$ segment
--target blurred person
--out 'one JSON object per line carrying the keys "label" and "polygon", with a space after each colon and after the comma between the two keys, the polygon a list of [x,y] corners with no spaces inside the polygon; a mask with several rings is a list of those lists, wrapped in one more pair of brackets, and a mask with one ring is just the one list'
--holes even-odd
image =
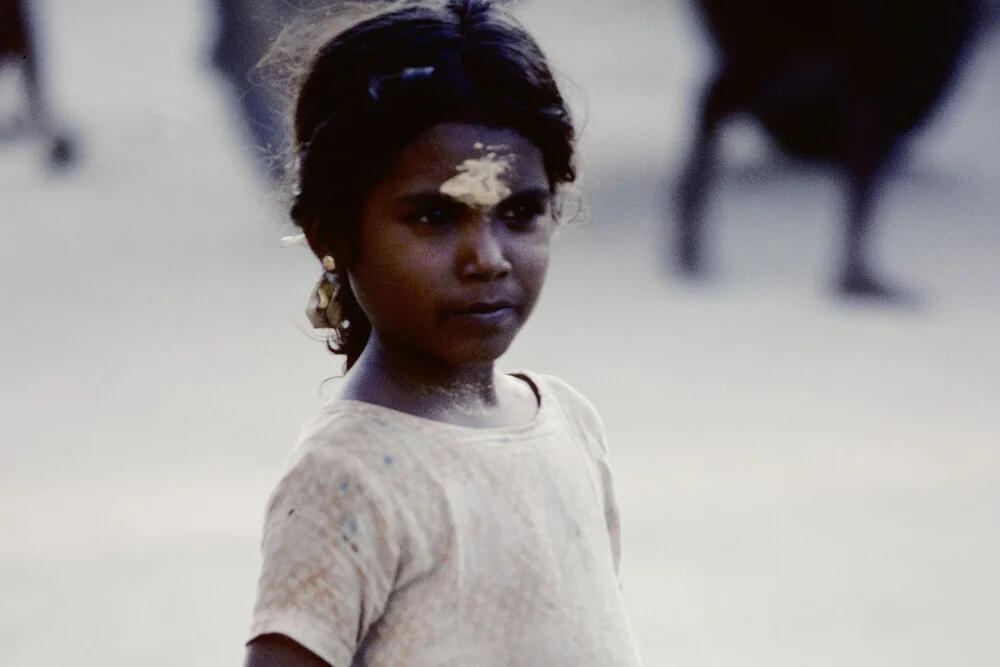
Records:
{"label": "blurred person", "polygon": [[[340,0],[218,0],[213,0],[215,15],[214,41],[211,51],[211,63],[223,77],[238,108],[239,123],[249,139],[248,149],[261,170],[277,185],[287,171],[283,159],[288,151],[285,99],[281,90],[265,74],[266,68],[260,67],[284,28],[295,20],[304,18],[321,23]],[[385,3],[391,0],[368,0],[372,4]]]}
{"label": "blurred person", "polygon": [[[257,70],[258,65],[279,33],[282,26],[293,16],[297,6],[290,2],[275,2],[271,0],[214,0],[215,14],[215,39],[212,49],[212,64],[224,77],[238,106],[241,123],[251,143],[248,149],[263,171],[276,182],[282,173],[280,157],[284,149],[285,128],[282,101],[276,90],[265,82]],[[312,5],[319,5],[321,0],[313,0]]]}
{"label": "blurred person", "polygon": [[519,665],[633,667],[640,663],[619,585],[620,525],[601,420],[590,402],[563,381],[533,372],[501,373],[495,366],[535,307],[547,273],[551,237],[564,209],[559,205],[575,178],[575,131],[569,110],[533,37],[505,10],[487,0],[416,0],[388,5],[331,37],[315,52],[298,90],[294,113],[296,185],[291,214],[323,269],[307,313],[314,326],[327,332],[329,349],[346,357],[344,379],[304,430],[268,506],[262,540],[262,563],[246,661],[247,666]]}
{"label": "blurred person", "polygon": [[[260,168],[275,184],[280,183],[287,170],[283,160],[288,150],[285,139],[287,134],[286,118],[283,94],[268,78],[260,67],[285,26],[304,16],[321,23],[341,0],[218,0],[213,0],[215,15],[214,41],[211,51],[211,63],[225,80],[237,105],[241,125],[250,143],[247,147]],[[392,0],[366,0],[370,5],[387,4]]]}
{"label": "blurred person", "polygon": [[869,254],[873,210],[880,189],[906,136],[925,120],[948,86],[975,24],[976,1],[972,0],[700,0],[697,4],[719,53],[719,64],[707,84],[701,100],[694,143],[678,187],[679,206],[675,258],[682,272],[694,276],[704,272],[704,206],[711,183],[719,126],[728,118],[740,113],[754,117],[784,151],[792,156],[839,166],[845,175],[847,194],[844,245],[836,287],[841,294],[890,301],[906,300],[908,293],[880,276]]}
{"label": "blurred person", "polygon": [[997,22],[1000,22],[1000,0],[982,0],[982,8],[981,15],[983,23],[990,27],[995,26]]}
{"label": "blurred person", "polygon": [[57,168],[67,166],[74,157],[73,143],[69,136],[55,127],[42,85],[39,58],[29,8],[24,0],[0,0],[0,68],[12,65],[20,70],[24,92],[28,105],[30,129],[43,135],[49,142],[48,158],[50,165]]}

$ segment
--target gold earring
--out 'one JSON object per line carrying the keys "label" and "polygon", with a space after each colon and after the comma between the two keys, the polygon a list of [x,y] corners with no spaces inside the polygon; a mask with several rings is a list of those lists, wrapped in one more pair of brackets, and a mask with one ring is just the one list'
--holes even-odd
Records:
{"label": "gold earring", "polygon": [[340,306],[337,299],[340,289],[340,277],[335,273],[336,263],[332,256],[326,255],[321,260],[324,272],[316,286],[307,311],[307,315],[314,328],[334,328],[341,324],[342,317]]}
{"label": "gold earring", "polygon": [[317,297],[318,299],[317,310],[326,311],[329,306],[339,287],[336,274],[334,272],[336,268],[336,260],[330,255],[326,255],[321,259],[321,263],[325,272],[317,288]]}

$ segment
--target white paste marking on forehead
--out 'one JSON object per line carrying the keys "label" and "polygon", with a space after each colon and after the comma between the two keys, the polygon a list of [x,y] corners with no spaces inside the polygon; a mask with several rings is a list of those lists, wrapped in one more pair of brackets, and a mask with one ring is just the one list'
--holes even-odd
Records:
{"label": "white paste marking on forehead", "polygon": [[[499,157],[495,151],[509,148],[506,146],[488,146],[489,151],[484,157],[467,159],[460,165],[456,167],[456,175],[444,182],[439,189],[441,193],[465,204],[471,206],[489,207],[494,206],[511,194],[511,189],[500,177],[509,171],[512,156]],[[473,146],[476,150],[484,150],[483,144],[477,141]]]}

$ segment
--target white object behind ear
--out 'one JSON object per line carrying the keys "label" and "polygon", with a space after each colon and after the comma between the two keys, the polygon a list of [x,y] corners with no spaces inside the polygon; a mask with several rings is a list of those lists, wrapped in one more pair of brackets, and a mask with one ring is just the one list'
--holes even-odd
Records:
{"label": "white object behind ear", "polygon": [[297,235],[285,236],[281,238],[281,243],[282,247],[304,246],[308,245],[306,238],[304,234],[299,234]]}

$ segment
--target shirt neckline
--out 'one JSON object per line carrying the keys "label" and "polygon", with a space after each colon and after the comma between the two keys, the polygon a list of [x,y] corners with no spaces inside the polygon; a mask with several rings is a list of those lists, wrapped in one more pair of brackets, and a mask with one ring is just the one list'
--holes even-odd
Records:
{"label": "shirt neckline", "polygon": [[512,436],[522,436],[542,428],[547,423],[552,406],[551,394],[543,391],[542,384],[535,374],[525,371],[514,371],[506,374],[525,381],[535,394],[538,404],[538,409],[530,420],[517,424],[492,427],[479,427],[463,425],[440,421],[357,399],[332,398],[323,408],[323,412],[360,412],[377,418],[384,417],[396,422],[403,422],[420,430],[446,430],[474,439],[492,440]]}

